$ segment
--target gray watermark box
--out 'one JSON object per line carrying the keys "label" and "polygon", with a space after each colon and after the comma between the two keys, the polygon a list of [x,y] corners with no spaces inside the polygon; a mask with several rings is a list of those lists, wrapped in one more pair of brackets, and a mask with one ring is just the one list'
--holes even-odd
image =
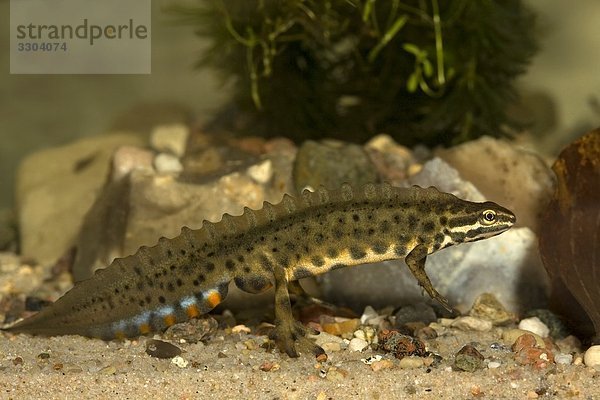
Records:
{"label": "gray watermark box", "polygon": [[10,74],[151,74],[151,0],[10,0]]}

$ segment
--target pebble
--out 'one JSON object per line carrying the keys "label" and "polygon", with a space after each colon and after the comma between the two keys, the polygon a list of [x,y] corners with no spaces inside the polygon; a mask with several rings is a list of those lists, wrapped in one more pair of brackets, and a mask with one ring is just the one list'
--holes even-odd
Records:
{"label": "pebble", "polygon": [[384,330],[379,333],[378,341],[379,339],[379,348],[385,351],[393,353],[396,358],[401,359],[405,357],[414,355],[419,356],[425,356],[427,353],[425,349],[425,344],[420,340],[403,334],[396,330]]}
{"label": "pebble", "polygon": [[354,337],[365,340],[366,341],[370,344],[373,343],[377,343],[377,337],[376,332],[374,328],[370,326],[366,326],[361,329],[355,331],[353,335]]}
{"label": "pebble", "polygon": [[261,371],[266,372],[276,371],[280,369],[280,364],[276,363],[278,362],[268,361],[266,361],[262,363],[259,368]]}
{"label": "pebble", "polygon": [[111,365],[110,365],[103,368],[101,368],[98,372],[103,375],[112,375],[116,374],[117,370],[115,366]]}
{"label": "pebble", "polygon": [[470,316],[491,321],[493,325],[497,326],[506,324],[516,320],[516,318],[514,314],[507,311],[501,302],[491,293],[483,293],[476,298],[469,313]]}
{"label": "pebble", "polygon": [[243,342],[243,343],[246,349],[250,350],[254,350],[258,348],[258,346],[257,342],[253,339],[249,339]]}
{"label": "pebble", "polygon": [[369,365],[373,364],[375,362],[382,360],[382,356],[377,354],[377,355],[370,356],[361,360],[364,364]]}
{"label": "pebble", "polygon": [[156,170],[160,173],[179,173],[183,170],[183,166],[177,157],[173,155],[165,153],[159,153],[154,159],[154,166]]}
{"label": "pebble", "polygon": [[547,309],[535,309],[527,312],[525,317],[537,317],[548,327],[550,331],[549,335],[554,338],[566,338],[569,334],[569,330],[563,321],[561,317],[551,311]]}
{"label": "pebble", "polygon": [[186,125],[180,124],[174,124],[172,125],[160,125],[154,128],[151,134],[150,139],[151,146],[158,151],[170,153],[178,157],[180,157],[184,155],[189,134],[189,129]]}
{"label": "pebble", "polygon": [[251,166],[247,171],[248,175],[257,182],[263,184],[267,183],[272,177],[274,172],[271,160],[266,160],[259,164]]}
{"label": "pebble", "polygon": [[163,359],[172,358],[180,355],[182,351],[180,348],[170,343],[159,340],[151,339],[146,342],[146,353],[150,356]]}
{"label": "pebble", "polygon": [[491,330],[493,326],[491,321],[481,319],[469,316],[463,316],[455,319],[451,324],[452,327],[462,330],[467,331],[471,331],[486,332]]}
{"label": "pebble", "polygon": [[432,328],[428,326],[421,328],[416,331],[415,334],[416,337],[422,340],[429,340],[434,339],[438,337],[437,331]]}
{"label": "pebble", "polygon": [[366,348],[367,348],[369,344],[366,340],[358,338],[354,337],[356,338],[351,339],[349,344],[348,345],[348,350],[352,352],[357,352],[355,351],[361,352]]}
{"label": "pebble", "polygon": [[414,322],[421,322],[425,324],[428,324],[437,320],[436,313],[432,307],[425,303],[424,302],[408,305],[401,308],[395,313],[395,326],[400,327],[406,324]]}
{"label": "pebble", "polygon": [[385,359],[385,360],[376,361],[371,364],[371,369],[375,372],[376,372],[383,369],[388,369],[393,368],[394,364],[391,360],[389,360]]}
{"label": "pebble", "polygon": [[171,363],[175,364],[176,366],[180,368],[186,368],[189,362],[182,357],[181,356],[177,356],[172,358]]}
{"label": "pebble", "polygon": [[557,364],[570,365],[573,361],[573,355],[571,354],[560,353],[556,355],[554,359]]}
{"label": "pebble", "polygon": [[380,316],[375,309],[371,306],[366,306],[360,318],[360,324],[363,325],[369,325],[378,326],[381,321],[386,317],[384,316]]}
{"label": "pebble", "polygon": [[67,372],[68,373],[78,373],[83,372],[83,369],[79,365],[71,363],[64,363],[63,366],[63,371]]}
{"label": "pebble", "polygon": [[497,361],[490,361],[487,365],[488,368],[491,369],[495,369],[500,367],[501,365],[501,363]]}
{"label": "pebble", "polygon": [[599,367],[600,365],[600,345],[594,345],[589,348],[586,351],[584,355],[584,362],[586,366],[593,367]]}
{"label": "pebble", "polygon": [[114,181],[121,179],[135,170],[141,170],[149,173],[153,173],[153,159],[154,155],[152,151],[132,146],[121,146],[114,152],[112,162],[112,174],[111,179]]}
{"label": "pebble", "polygon": [[321,323],[324,331],[332,335],[341,336],[347,333],[352,333],[356,330],[360,323],[360,319],[340,319],[337,321],[329,323],[324,323],[326,322]]}
{"label": "pebble", "polygon": [[232,334],[247,333],[251,333],[251,329],[249,327],[239,324],[241,325],[237,325],[231,328],[231,332]]}
{"label": "pebble", "polygon": [[517,339],[521,336],[525,334],[529,334],[533,336],[536,340],[536,346],[544,348],[545,344],[544,340],[538,335],[529,331],[518,329],[508,329],[503,331],[502,338],[507,345],[513,345]]}
{"label": "pebble", "polygon": [[162,336],[162,338],[172,342],[187,343],[197,344],[198,343],[202,343],[201,341],[214,334],[218,328],[218,321],[210,315],[205,315],[198,318],[194,318],[185,323],[176,324],[168,328]]}
{"label": "pebble", "polygon": [[413,369],[418,368],[424,366],[423,361],[420,357],[412,356],[408,356],[403,358],[399,361],[398,366],[403,369]]}
{"label": "pebble", "polygon": [[337,367],[331,367],[326,373],[326,380],[334,382],[343,380],[348,374],[348,372],[344,370],[336,368]]}
{"label": "pebble", "polygon": [[526,347],[521,350],[515,354],[515,359],[519,364],[524,365],[532,365],[537,368],[544,368],[551,364],[554,359],[553,355],[550,350],[533,347]]}
{"label": "pebble", "polygon": [[[572,335],[570,335],[560,339],[556,340],[555,344],[557,345],[561,352],[566,353],[577,353],[581,352],[582,348],[582,344],[580,340],[576,337]],[[552,329],[551,334],[552,336]]]}
{"label": "pebble", "polygon": [[473,372],[479,369],[483,368],[484,356],[474,347],[470,345],[465,345],[456,353],[454,363],[454,368],[460,370],[469,372]]}
{"label": "pebble", "polygon": [[538,317],[529,317],[531,318],[526,318],[520,321],[518,325],[518,329],[526,330],[536,334],[543,338],[548,337],[550,332],[548,326],[541,321]]}
{"label": "pebble", "polygon": [[341,351],[341,344],[338,342],[327,342],[320,345],[320,347],[326,352],[336,352]]}
{"label": "pebble", "polygon": [[316,344],[322,347],[326,344],[329,343],[337,343],[341,345],[343,341],[343,339],[339,337],[326,332],[321,332],[317,335],[308,335],[309,338],[314,339]]}
{"label": "pebble", "polygon": [[512,346],[512,351],[514,352],[518,352],[524,349],[524,348],[535,347],[537,342],[536,341],[535,337],[531,334],[526,333],[518,337],[515,341]]}

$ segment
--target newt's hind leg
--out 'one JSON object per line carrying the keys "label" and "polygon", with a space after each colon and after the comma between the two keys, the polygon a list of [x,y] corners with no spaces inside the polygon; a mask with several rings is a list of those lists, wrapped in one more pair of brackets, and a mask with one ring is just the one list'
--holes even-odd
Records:
{"label": "newt's hind leg", "polygon": [[280,351],[287,353],[291,357],[299,357],[298,349],[302,352],[310,352],[316,356],[324,354],[324,350],[305,336],[309,333],[315,333],[310,329],[293,319],[288,287],[288,282],[283,268],[276,266],[274,270],[275,282],[275,328],[270,338],[274,340]]}

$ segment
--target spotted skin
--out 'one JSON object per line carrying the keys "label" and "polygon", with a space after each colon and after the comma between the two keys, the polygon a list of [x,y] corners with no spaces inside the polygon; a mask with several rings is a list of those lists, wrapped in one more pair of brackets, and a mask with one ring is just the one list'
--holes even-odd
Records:
{"label": "spotted skin", "polygon": [[318,275],[338,268],[393,259],[404,258],[411,272],[429,295],[450,309],[448,303],[433,287],[424,269],[427,255],[454,244],[483,239],[506,231],[515,223],[515,216],[508,210],[490,202],[478,203],[468,202],[433,188],[397,188],[384,184],[371,184],[359,189],[346,185],[333,192],[322,188],[314,192],[306,191],[296,198],[286,195],[277,206],[266,202],[260,210],[245,209],[241,216],[235,217],[225,214],[219,223],[205,222],[200,230],[192,230],[184,227],[180,235],[172,239],[162,238],[155,247],[141,247],[136,254],[115,260],[108,268],[99,271],[90,279],[79,283],[53,305],[7,329],[7,331],[49,335],[75,334],[106,339],[133,337],[162,329],[207,313],[225,299],[229,283],[233,281],[240,289],[252,293],[258,293],[275,286],[275,304],[276,326],[272,336],[280,350],[293,357],[302,352],[321,354],[323,350],[305,337],[307,329],[292,318],[289,291],[298,279]]}

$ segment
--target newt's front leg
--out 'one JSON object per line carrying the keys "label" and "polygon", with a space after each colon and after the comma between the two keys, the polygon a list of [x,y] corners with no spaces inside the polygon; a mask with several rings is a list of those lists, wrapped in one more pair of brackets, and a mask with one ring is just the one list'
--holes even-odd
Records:
{"label": "newt's front leg", "polygon": [[435,289],[425,271],[425,265],[427,253],[427,247],[421,244],[417,246],[406,256],[405,261],[411,272],[418,282],[429,295],[429,296],[437,301],[448,311],[452,313],[454,312],[447,299],[441,295]]}
{"label": "newt's front leg", "polygon": [[284,269],[276,265],[274,269],[275,285],[275,328],[270,338],[274,340],[280,351],[287,353],[291,357],[298,357],[299,355],[296,346],[298,345],[298,350],[305,352],[310,352],[317,356],[325,353],[323,349],[305,336],[309,333],[315,333],[293,318],[288,288],[288,283]]}

